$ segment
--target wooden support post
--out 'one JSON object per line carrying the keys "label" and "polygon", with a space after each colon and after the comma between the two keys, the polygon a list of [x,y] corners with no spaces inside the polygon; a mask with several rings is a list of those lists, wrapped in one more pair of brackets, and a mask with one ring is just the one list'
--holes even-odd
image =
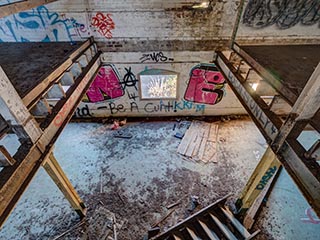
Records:
{"label": "wooden support post", "polygon": [[[317,119],[320,115],[319,109],[320,95],[320,69],[319,65],[307,84],[303,92],[297,101],[285,124],[283,124],[280,118],[270,111],[269,106],[251,89],[246,82],[242,82],[243,77],[237,74],[236,70],[230,61],[228,61],[222,52],[217,52],[217,66],[220,68],[231,88],[255,123],[280,161],[299,188],[310,205],[319,217],[320,215],[320,166],[313,158],[309,159],[305,158],[304,153],[306,152],[302,145],[296,139],[308,122],[316,129],[320,129],[319,122]],[[238,202],[239,209],[245,209],[241,197]]]}
{"label": "wooden support post", "polygon": [[287,139],[288,137],[293,138],[298,137],[304,128],[307,124],[317,113],[320,109],[320,62],[317,67],[311,76],[307,83],[302,92],[299,96],[292,109],[292,110],[283,126],[281,128],[277,136],[272,144],[273,151],[278,151]]}
{"label": "wooden support post", "polygon": [[275,179],[272,178],[281,166],[281,163],[273,152],[270,147],[268,147],[254,171],[237,201],[236,200],[236,205],[238,212],[240,218],[242,218],[246,212],[252,205],[268,183],[270,179]]}
{"label": "wooden support post", "polygon": [[20,97],[7,76],[0,66],[0,84],[1,86],[0,91],[0,95],[4,103],[9,110],[12,115],[17,123],[17,125],[21,125],[22,129],[31,140],[34,144],[38,140],[42,133],[41,129],[33,117],[23,103]]}
{"label": "wooden support post", "polygon": [[74,208],[81,218],[85,217],[86,213],[86,208],[84,204],[80,198],[72,185],[60,166],[53,154],[52,152],[47,159],[42,163],[42,165],[46,171],[62,192],[73,208]]}

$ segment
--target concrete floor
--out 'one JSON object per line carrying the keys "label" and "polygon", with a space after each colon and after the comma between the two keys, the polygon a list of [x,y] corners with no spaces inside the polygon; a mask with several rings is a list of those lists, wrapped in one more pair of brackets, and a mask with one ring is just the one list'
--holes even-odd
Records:
{"label": "concrete floor", "polygon": [[[133,135],[133,139],[120,139],[114,138],[110,126],[94,123],[70,123],[59,138],[54,151],[56,157],[69,178],[88,207],[88,222],[60,239],[99,239],[92,234],[93,225],[91,221],[100,207],[107,208],[116,214],[117,222],[124,222],[122,229],[119,234],[118,239],[125,240],[141,239],[151,225],[168,212],[165,206],[182,198],[182,202],[175,212],[160,227],[165,228],[175,224],[178,220],[190,214],[187,210],[190,206],[190,195],[199,195],[201,206],[205,206],[229,193],[233,193],[230,203],[236,198],[254,169],[266,147],[264,139],[250,120],[245,118],[221,123],[219,129],[219,146],[218,150],[219,162],[206,164],[192,161],[184,158],[176,153],[180,140],[174,137],[173,125],[174,121],[129,123],[122,128]],[[43,169],[40,170],[8,219],[0,233],[0,239],[51,239],[75,225],[79,220],[77,216],[61,193]],[[280,200],[272,200],[268,210],[263,212],[259,225],[263,230],[260,239],[319,239],[315,237],[319,234],[319,225],[313,224],[308,230],[311,234],[300,233],[299,238],[286,238],[299,230],[294,224],[302,223],[296,220],[292,226],[291,216],[286,212],[298,212],[298,216],[304,217],[305,204],[297,206],[292,204],[285,204]],[[304,200],[299,192],[292,192],[299,202]],[[279,207],[289,209],[284,212],[278,211]],[[282,215],[275,220],[274,214],[278,213]],[[285,180],[284,184],[292,189]],[[276,189],[283,191],[276,184]]]}

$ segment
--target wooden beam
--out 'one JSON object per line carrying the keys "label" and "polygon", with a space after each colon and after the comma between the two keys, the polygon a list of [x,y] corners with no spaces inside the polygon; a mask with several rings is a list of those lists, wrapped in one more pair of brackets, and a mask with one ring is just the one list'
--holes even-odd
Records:
{"label": "wooden beam", "polygon": [[52,152],[51,153],[42,164],[42,165],[46,171],[64,195],[71,205],[76,211],[79,215],[81,217],[85,217],[86,213],[86,208],[84,204],[78,195],[74,188],[58,163]]}
{"label": "wooden beam", "polygon": [[58,0],[24,0],[26,1],[22,1],[10,3],[0,6],[0,18],[1,18],[17,13],[30,9],[43,5],[53,2],[57,1]]}
{"label": "wooden beam", "polygon": [[0,145],[0,167],[13,165],[16,161],[15,160],[10,154],[4,146]]}
{"label": "wooden beam", "polygon": [[259,162],[247,183],[244,189],[237,200],[236,205],[238,212],[239,216],[243,216],[246,212],[253,204],[259,195],[278,170],[280,168],[281,164],[274,153],[270,147],[268,147]]}
{"label": "wooden beam", "polygon": [[12,85],[11,82],[1,67],[0,68],[0,96],[14,118],[16,120],[17,124],[23,127],[23,129],[29,137],[34,144],[38,140],[42,133],[40,129],[38,124],[21,100],[20,96]]}
{"label": "wooden beam", "polygon": [[[290,113],[272,145],[275,151],[278,151],[283,144],[290,135],[299,136],[302,131],[306,125],[317,113],[320,109],[320,62],[317,67],[311,76],[303,90],[299,96],[292,109]],[[297,126],[301,124],[303,126]]]}
{"label": "wooden beam", "polygon": [[[278,117],[269,111],[268,107],[246,84],[241,82],[242,78],[236,72],[236,71],[232,65],[221,52],[217,52],[217,64],[224,75],[231,88],[255,123],[260,131],[266,139],[269,145],[294,181],[308,202],[313,208],[319,217],[320,215],[320,165],[313,159],[306,159],[304,155],[305,151],[296,139],[297,136],[292,137],[284,134],[284,138],[281,138],[280,144],[273,147],[274,140],[279,137],[278,133],[283,131],[285,134],[287,130],[282,130],[282,124]],[[312,116],[313,112],[301,110],[301,116],[295,116],[295,119],[301,119],[302,122],[295,124],[295,129],[300,128],[304,124],[308,117]],[[317,86],[316,90],[318,92],[313,94],[314,97],[309,100],[315,108],[314,111],[318,111],[319,105],[317,105],[317,100],[320,96]],[[299,133],[301,129],[294,132]]]}
{"label": "wooden beam", "polygon": [[[100,66],[100,53],[97,53],[87,66],[71,88],[66,97],[58,102],[54,109],[54,114],[51,115],[48,123],[41,133],[39,138],[30,146],[17,152],[14,157],[17,162],[13,166],[3,169],[0,173],[0,226],[2,225],[25,190],[44,160],[51,154],[51,150],[56,140],[76,109],[82,98],[97,74]],[[25,108],[23,113],[15,112],[18,113],[23,115],[18,117],[23,119],[25,111],[29,113],[24,106],[21,99],[18,102],[10,101],[19,106],[23,106]],[[2,88],[0,88],[1,98],[2,96]],[[40,130],[39,125],[37,129]],[[13,88],[11,84],[9,85]],[[6,85],[5,87],[10,87]]]}
{"label": "wooden beam", "polygon": [[240,46],[235,43],[234,42],[233,49],[233,50],[239,54],[243,59],[245,59],[248,64],[266,81],[278,92],[279,92],[284,99],[290,104],[292,105],[295,101],[297,98],[295,94],[292,91],[281,84],[279,84],[279,80],[269,72],[254,59],[246,52],[242,49],[241,50]]}

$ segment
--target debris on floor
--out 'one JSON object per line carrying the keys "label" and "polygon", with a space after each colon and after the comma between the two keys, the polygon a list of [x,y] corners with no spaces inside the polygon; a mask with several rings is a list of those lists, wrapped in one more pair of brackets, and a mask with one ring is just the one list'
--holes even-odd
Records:
{"label": "debris on floor", "polygon": [[185,133],[189,127],[190,127],[191,123],[190,121],[182,121],[179,119],[176,121],[179,123],[174,123],[173,130],[174,131],[176,130],[175,134],[173,135],[177,138],[182,139]]}
{"label": "debris on floor", "polygon": [[116,221],[115,214],[111,212],[103,206],[99,206],[95,211],[92,217],[90,218],[89,223],[88,234],[90,237],[90,239],[105,240],[116,240],[117,236],[117,231],[121,228],[122,224],[117,224]]}
{"label": "debris on floor", "polygon": [[132,134],[127,131],[123,130],[118,130],[113,136],[116,138],[121,138],[130,139],[134,136]]}
{"label": "debris on floor", "polygon": [[117,130],[119,127],[119,121],[117,120],[116,119],[113,123],[113,124],[111,128],[113,130]]}
{"label": "debris on floor", "polygon": [[218,162],[217,155],[217,144],[219,124],[215,123],[209,123],[197,121],[193,121],[190,126],[185,133],[179,146],[177,152],[180,154],[195,160],[197,161],[201,161],[205,163],[212,162]]}
{"label": "debris on floor", "polygon": [[[156,223],[173,210],[171,214],[159,224],[161,231],[165,231],[196,212],[201,207],[206,206],[229,192],[239,194],[257,163],[253,151],[259,150],[264,151],[263,147],[255,142],[263,138],[250,120],[219,122],[219,163],[200,164],[194,161],[185,161],[185,157],[177,153],[177,148],[182,140],[174,137],[176,131],[185,127],[185,121],[128,122],[125,126],[117,130],[111,131],[112,121],[105,125],[94,123],[72,123],[67,126],[56,144],[55,152],[61,166],[71,170],[68,174],[76,189],[88,208],[88,212],[85,223],[76,228],[79,218],[42,168],[30,186],[29,191],[23,196],[13,213],[12,220],[0,232],[0,239],[52,239],[68,230],[73,229],[60,239],[76,240],[95,239],[89,233],[95,234],[91,224],[105,228],[104,221],[94,218],[99,212],[102,206],[116,215],[116,231],[118,240],[130,240],[141,239],[152,228],[152,224]],[[132,139],[117,139],[112,136],[120,130],[133,135]],[[192,213],[187,210],[191,208],[191,196],[198,196],[200,204]],[[181,201],[177,206],[169,206]],[[118,226],[121,221],[125,221],[122,226]],[[107,214],[100,214],[102,219]],[[177,128],[172,130],[175,123]],[[49,227],[43,229],[44,224]],[[33,209],[42,209],[37,212]],[[25,211],[31,206],[30,211]],[[102,222],[99,226],[96,222]]]}

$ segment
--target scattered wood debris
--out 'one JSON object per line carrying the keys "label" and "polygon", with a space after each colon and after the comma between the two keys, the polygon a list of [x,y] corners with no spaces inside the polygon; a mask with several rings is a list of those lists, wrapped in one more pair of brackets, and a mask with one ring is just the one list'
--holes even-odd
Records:
{"label": "scattered wood debris", "polygon": [[209,162],[217,162],[218,160],[216,155],[217,151],[217,144],[219,124],[215,123],[209,123],[197,121],[193,121],[190,126],[185,133],[179,146],[177,152],[182,155],[193,159],[197,161],[201,160],[206,163]]}
{"label": "scattered wood debris", "polygon": [[117,224],[115,220],[115,214],[109,211],[109,210],[102,206],[99,206],[95,211],[94,215],[90,218],[89,222],[89,226],[88,233],[92,240],[93,239],[106,240],[111,239],[116,240],[117,238],[117,234],[116,230],[121,228],[123,223]]}
{"label": "scattered wood debris", "polygon": [[175,210],[176,209],[173,209],[171,210],[163,217],[158,221],[156,223],[152,224],[152,226],[150,227],[155,228],[157,226],[169,217]]}
{"label": "scattered wood debris", "polygon": [[82,219],[81,221],[71,228],[57,236],[52,240],[56,240],[60,239],[69,233],[73,231],[84,224],[86,221],[86,219]]}
{"label": "scattered wood debris", "polygon": [[166,207],[168,209],[170,209],[180,204],[181,204],[182,200],[181,202],[181,199],[177,201],[176,202],[171,204]]}

